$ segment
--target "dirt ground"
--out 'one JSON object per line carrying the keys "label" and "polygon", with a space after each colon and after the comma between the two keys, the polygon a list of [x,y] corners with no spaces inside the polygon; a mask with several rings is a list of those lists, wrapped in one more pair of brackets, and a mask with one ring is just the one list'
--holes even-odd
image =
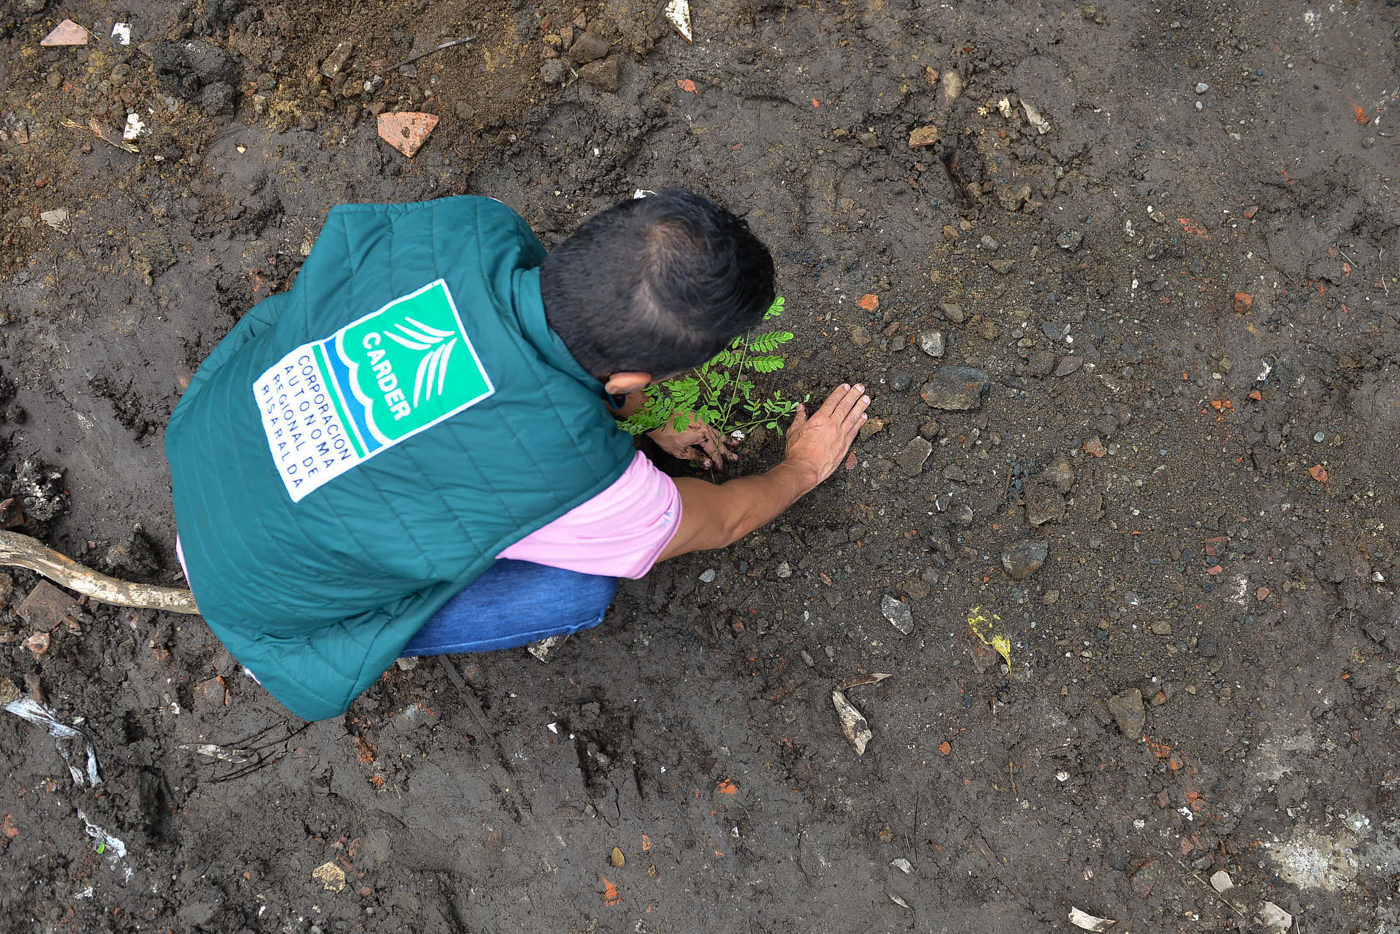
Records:
{"label": "dirt ground", "polygon": [[[27,572],[0,573],[0,701],[30,696],[87,731],[100,762],[100,785],[80,784],[84,749],[14,715],[0,720],[0,927],[7,931],[985,932],[1067,930],[1075,907],[1130,933],[1191,931],[1400,932],[1397,562],[1400,408],[1400,6],[1390,2],[1009,2],[693,0],[694,44],[665,27],[656,1],[534,6],[495,0],[277,4],[266,0],[9,0],[0,24],[0,522],[127,579],[179,583],[162,428],[194,368],[253,302],[288,285],[332,204],[488,193],[519,209],[549,244],[632,190],[687,183],[742,211],[773,250],[795,340],[778,387],[819,397],[846,378],[871,386],[876,418],[839,475],[771,526],[729,550],[679,559],[624,587],[609,619],[540,663],[522,650],[395,667],[340,720],[303,724],[270,700],[196,619],[76,603]],[[375,113],[426,110],[442,120],[411,161],[377,139]],[[840,686],[873,734],[862,756],[844,736],[831,694]],[[67,17],[92,31],[87,46],[40,48],[40,40]],[[981,618],[1010,639],[1010,670],[970,627]],[[781,439],[750,438],[744,470],[775,463]],[[574,62],[586,31],[610,46],[602,66]],[[396,68],[408,57],[469,34],[477,38]],[[146,130],[122,148],[129,112]]]}

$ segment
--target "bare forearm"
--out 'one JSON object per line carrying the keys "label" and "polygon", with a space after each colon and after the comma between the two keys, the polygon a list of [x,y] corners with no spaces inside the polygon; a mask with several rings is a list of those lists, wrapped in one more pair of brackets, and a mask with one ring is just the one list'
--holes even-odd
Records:
{"label": "bare forearm", "polygon": [[726,498],[726,519],[727,545],[766,525],[793,505],[797,500],[817,486],[818,478],[785,460],[764,474],[735,478],[720,486],[717,491]]}
{"label": "bare forearm", "polygon": [[815,476],[809,471],[785,461],[763,474],[735,478],[719,486],[695,478],[679,478],[676,482],[683,503],[684,517],[680,529],[662,554],[660,560],[695,551],[723,548],[770,522],[817,485]]}

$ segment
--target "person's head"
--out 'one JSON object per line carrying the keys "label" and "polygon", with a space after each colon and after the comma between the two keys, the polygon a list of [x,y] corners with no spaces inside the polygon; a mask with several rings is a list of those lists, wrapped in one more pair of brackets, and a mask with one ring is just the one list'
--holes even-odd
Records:
{"label": "person's head", "polygon": [[667,189],[648,197],[624,201],[590,219],[546,257],[541,268],[541,289],[547,321],[582,367],[607,384],[610,392],[625,393],[700,365],[724,348],[733,338],[758,323],[775,296],[774,265],[768,250],[738,217],[703,196],[684,189]]}

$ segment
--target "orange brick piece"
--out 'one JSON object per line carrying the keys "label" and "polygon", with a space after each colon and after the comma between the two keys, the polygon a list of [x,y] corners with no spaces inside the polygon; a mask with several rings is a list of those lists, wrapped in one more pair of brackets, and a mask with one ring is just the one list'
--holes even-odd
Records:
{"label": "orange brick piece", "polygon": [[87,29],[69,19],[65,19],[40,41],[40,45],[45,47],[62,46],[82,46],[88,44],[89,34]]}
{"label": "orange brick piece", "polygon": [[393,112],[379,115],[377,125],[379,136],[389,144],[409,158],[413,157],[422,146],[439,121],[438,116],[430,113],[412,112]]}

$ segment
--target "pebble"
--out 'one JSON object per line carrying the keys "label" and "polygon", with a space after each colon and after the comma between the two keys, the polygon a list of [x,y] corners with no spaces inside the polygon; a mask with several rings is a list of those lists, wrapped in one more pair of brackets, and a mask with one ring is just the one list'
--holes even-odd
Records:
{"label": "pebble", "polygon": [[1008,259],[1000,259],[998,260],[991,260],[988,264],[993,270],[1002,275],[1007,275],[1012,271],[1014,263]]}
{"label": "pebble", "polygon": [[1325,433],[1321,432],[1318,432],[1313,435],[1313,441],[1317,443],[1321,443],[1325,441]]}
{"label": "pebble", "polygon": [[601,91],[615,94],[620,88],[620,67],[617,57],[611,57],[582,66],[579,70],[579,77],[585,83]]}
{"label": "pebble", "polygon": [[990,235],[983,235],[980,242],[982,247],[989,252],[994,252],[998,250],[1000,245],[998,241]]}
{"label": "pebble", "polygon": [[858,432],[858,440],[864,441],[877,434],[885,428],[885,421],[877,417],[871,417],[861,426]]}
{"label": "pebble", "polygon": [[908,372],[898,369],[890,371],[889,377],[891,388],[896,391],[904,391],[908,389],[912,382],[912,377]]}
{"label": "pebble", "polygon": [[924,330],[918,336],[918,343],[922,351],[931,357],[938,358],[943,356],[945,351],[945,344],[942,332],[935,330]]}
{"label": "pebble", "polygon": [[957,324],[962,323],[965,319],[965,315],[959,304],[948,302],[940,303],[940,310],[945,318],[952,323]]}
{"label": "pebble", "polygon": [[937,420],[929,419],[920,424],[918,431],[920,436],[931,441],[940,434],[941,427]]}
{"label": "pebble", "polygon": [[1114,717],[1121,734],[1127,738],[1136,741],[1142,737],[1145,725],[1145,710],[1140,689],[1134,688],[1107,698],[1107,705],[1110,712]]}
{"label": "pebble", "polygon": [[1002,557],[1002,563],[1008,575],[1016,580],[1025,580],[1041,568],[1048,554],[1048,544],[1044,542],[1026,540],[1014,545],[1004,551]]}
{"label": "pebble", "polygon": [[787,562],[781,562],[775,570],[775,575],[781,579],[789,579],[792,575],[792,569]]}
{"label": "pebble", "polygon": [[1195,92],[1198,94],[1205,94],[1209,89],[1209,85],[1204,82],[1200,82],[1195,85]]}
{"label": "pebble", "polygon": [[1083,241],[1083,232],[1075,229],[1068,229],[1060,233],[1057,238],[1056,242],[1059,247],[1067,251],[1072,252],[1079,248]]}
{"label": "pebble", "polygon": [[963,527],[968,527],[972,525],[975,517],[974,512],[970,505],[964,503],[955,508],[953,512],[953,520]]}
{"label": "pebble", "polygon": [[1054,377],[1065,377],[1077,371],[1084,364],[1084,357],[1076,355],[1062,357],[1053,371]]}
{"label": "pebble", "polygon": [[883,597],[881,607],[882,613],[898,631],[905,635],[912,633],[914,625],[911,611],[906,603],[888,594]]}
{"label": "pebble", "polygon": [[943,366],[935,370],[932,379],[921,387],[920,396],[931,407],[951,411],[965,411],[979,409],[991,383],[987,372],[975,368]]}
{"label": "pebble", "polygon": [[1044,478],[1052,483],[1061,494],[1068,494],[1075,483],[1075,475],[1066,458],[1061,454],[1043,473]]}
{"label": "pebble", "polygon": [[578,36],[568,50],[567,57],[577,65],[583,65],[604,58],[610,50],[607,42],[590,32],[585,32]]}
{"label": "pebble", "polygon": [[850,332],[850,338],[852,343],[859,348],[863,348],[871,343],[872,338],[864,326],[858,324],[851,327]]}
{"label": "pebble", "polygon": [[911,439],[901,453],[894,459],[908,477],[917,477],[922,471],[925,463],[932,452],[933,447],[930,441],[918,436]]}
{"label": "pebble", "polygon": [[895,868],[906,874],[911,873],[913,868],[911,863],[906,859],[901,857],[891,861],[890,865]]}
{"label": "pebble", "polygon": [[1150,623],[1150,630],[1157,635],[1170,635],[1172,632],[1172,628],[1169,622],[1164,620],[1158,620]]}
{"label": "pebble", "polygon": [[706,583],[711,583],[716,579],[717,573],[715,569],[710,568],[703,571],[699,576],[699,581]]}
{"label": "pebble", "polygon": [[1234,887],[1234,883],[1227,871],[1219,870],[1210,876],[1209,880],[1212,887],[1219,893],[1223,893]]}
{"label": "pebble", "polygon": [[570,71],[568,64],[561,59],[552,59],[544,62],[541,67],[540,76],[545,83],[551,85],[563,85],[569,77]]}

